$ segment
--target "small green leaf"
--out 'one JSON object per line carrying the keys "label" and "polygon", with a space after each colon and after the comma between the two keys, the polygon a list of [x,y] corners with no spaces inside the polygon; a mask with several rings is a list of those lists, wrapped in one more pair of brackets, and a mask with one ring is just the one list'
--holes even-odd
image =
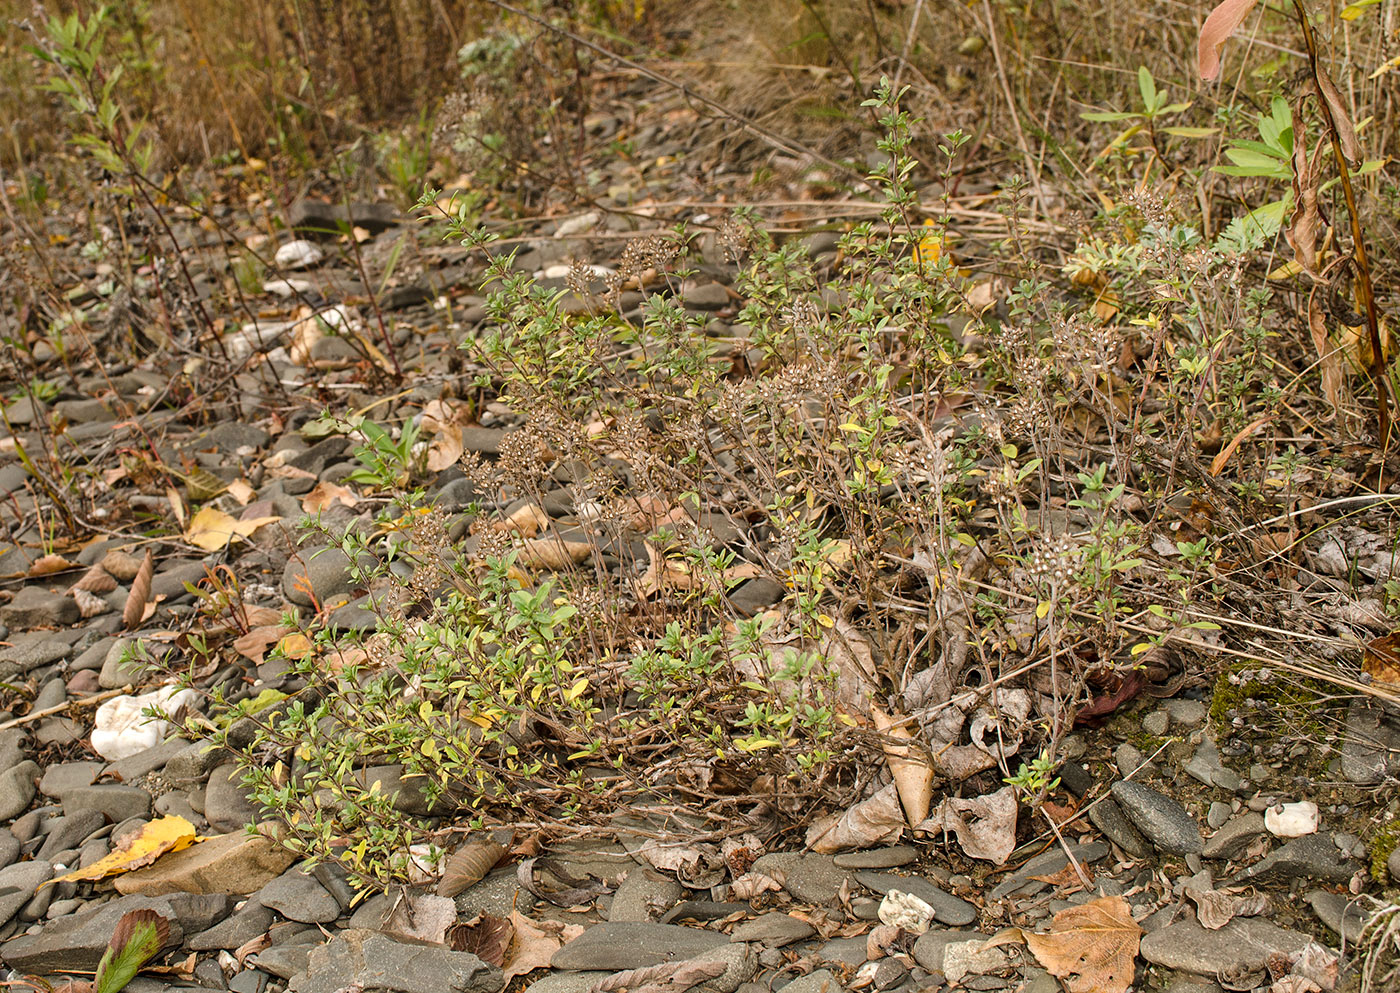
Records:
{"label": "small green leaf", "polygon": [[1146,66],[1140,66],[1138,72],[1138,83],[1144,106],[1149,112],[1156,109],[1157,95],[1157,90],[1155,82],[1151,73]]}
{"label": "small green leaf", "polygon": [[161,951],[169,938],[169,925],[167,920],[152,910],[134,910],[123,915],[98,966],[93,982],[93,993],[118,993],[134,978],[143,964]]}

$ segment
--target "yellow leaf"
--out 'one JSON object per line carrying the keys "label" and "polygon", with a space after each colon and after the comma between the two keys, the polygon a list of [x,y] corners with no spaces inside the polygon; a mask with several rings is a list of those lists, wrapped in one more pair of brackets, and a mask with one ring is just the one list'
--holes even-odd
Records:
{"label": "yellow leaf", "polygon": [[211,506],[207,506],[194,515],[185,534],[185,540],[207,551],[215,551],[225,548],[236,536],[246,538],[261,526],[281,520],[281,516],[269,516],[237,521],[230,515]]}
{"label": "yellow leaf", "polygon": [[101,859],[87,866],[48,880],[48,884],[67,881],[96,880],[141,868],[150,864],[167,852],[180,851],[200,840],[193,825],[188,820],[178,816],[164,816],[148,823],[137,833],[128,837],[120,846]]}
{"label": "yellow leaf", "polygon": [[1051,611],[1053,607],[1053,603],[1047,600],[1039,603],[1036,610],[1036,615],[1037,619],[1044,619]]}

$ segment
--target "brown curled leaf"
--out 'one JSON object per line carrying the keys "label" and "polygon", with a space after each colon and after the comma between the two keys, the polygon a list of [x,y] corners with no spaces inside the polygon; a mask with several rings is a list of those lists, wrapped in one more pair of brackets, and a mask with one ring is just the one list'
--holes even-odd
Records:
{"label": "brown curled leaf", "polygon": [[1257,0],[1224,0],[1211,11],[1202,25],[1198,40],[1197,66],[1199,75],[1208,82],[1218,78],[1221,67],[1221,55],[1224,45],[1256,5]]}
{"label": "brown curled leaf", "polygon": [[[1340,92],[1334,82],[1324,68],[1320,64],[1316,66],[1316,81],[1322,99],[1329,111],[1342,152],[1350,165],[1355,166],[1361,164],[1361,154],[1357,137],[1347,108]],[[1294,140],[1301,144],[1301,137]]]}
{"label": "brown curled leaf", "polygon": [[133,580],[123,612],[123,624],[126,629],[131,630],[138,626],[146,618],[146,608],[150,600],[153,571],[153,557],[148,549]]}
{"label": "brown curled leaf", "polygon": [[437,888],[437,895],[447,897],[453,897],[474,885],[486,876],[506,852],[505,846],[489,836],[468,839],[449,859]]}

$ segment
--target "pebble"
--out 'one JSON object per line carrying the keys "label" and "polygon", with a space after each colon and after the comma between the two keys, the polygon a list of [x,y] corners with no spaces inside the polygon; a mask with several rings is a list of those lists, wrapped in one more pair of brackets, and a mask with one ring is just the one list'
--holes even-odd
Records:
{"label": "pebble", "polygon": [[1199,827],[1177,800],[1133,782],[1124,780],[1114,783],[1111,788],[1114,797],[1127,817],[1140,832],[1157,847],[1171,854],[1183,855],[1202,852],[1202,840]]}
{"label": "pebble", "polygon": [[1329,929],[1342,938],[1348,946],[1355,947],[1370,916],[1360,904],[1344,895],[1321,889],[1314,889],[1306,892],[1305,897],[1319,918]]}
{"label": "pebble", "polygon": [[329,942],[311,948],[308,952],[306,970],[291,976],[287,993],[332,993],[347,988],[372,989],[398,993],[498,993],[504,983],[500,969],[467,952],[455,951],[445,946],[401,942],[382,932],[359,930],[338,932]]}
{"label": "pebble", "polygon": [[1210,828],[1217,830],[1225,824],[1232,815],[1233,811],[1229,804],[1219,801],[1213,801],[1210,805],[1207,812],[1206,821]]}
{"label": "pebble", "polygon": [[36,782],[41,774],[39,766],[31,760],[24,760],[0,774],[0,821],[13,819],[23,812],[33,800],[37,790]]}
{"label": "pebble", "polygon": [[771,853],[760,857],[751,866],[752,871],[771,875],[776,868],[784,878],[784,888],[799,902],[821,906],[837,903],[843,883],[853,886],[857,884],[855,872],[837,867],[832,856],[807,853]]}
{"label": "pebble", "polygon": [[626,922],[653,921],[680,900],[683,894],[683,887],[674,877],[662,875],[647,869],[638,868],[629,872],[614,893],[608,916],[609,921]]}
{"label": "pebble", "polygon": [[1341,858],[1330,838],[1315,833],[1292,839],[1257,863],[1234,877],[1237,882],[1277,876],[1283,878],[1310,878],[1337,883],[1348,882],[1360,868],[1358,863]]}
{"label": "pebble", "polygon": [[980,939],[985,940],[985,936],[974,931],[960,930],[931,930],[918,938],[914,945],[913,955],[917,964],[931,972],[942,972],[944,951],[947,945]]}
{"label": "pebble", "polygon": [[267,883],[256,895],[259,902],[290,920],[311,924],[323,924],[336,920],[341,914],[340,904],[314,877],[300,870],[292,869]]}
{"label": "pebble", "polygon": [[652,965],[662,962],[693,958],[729,943],[728,935],[691,927],[639,922],[610,922],[589,927],[582,935],[560,948],[553,956],[550,966],[561,969],[618,971]]}
{"label": "pebble", "polygon": [[940,923],[955,927],[971,923],[977,919],[977,911],[974,905],[948,893],[924,879],[916,876],[903,876],[892,873],[862,871],[857,873],[857,882],[883,895],[891,890],[901,890],[921,899],[932,908],[934,919]]}
{"label": "pebble", "polygon": [[1304,934],[1282,928],[1264,919],[1255,917],[1236,917],[1220,929],[1208,930],[1193,920],[1179,921],[1151,932],[1141,939],[1140,954],[1147,962],[1172,969],[1210,976],[1241,965],[1251,972],[1263,970],[1271,956],[1299,951],[1312,939]]}
{"label": "pebble", "polygon": [[1112,797],[1104,797],[1090,808],[1088,815],[1090,822],[1110,840],[1129,855],[1138,858],[1146,858],[1152,854],[1152,844],[1135,826]]}
{"label": "pebble", "polygon": [[760,942],[769,947],[780,947],[809,938],[817,932],[810,924],[783,913],[770,912],[736,926],[730,937],[731,942]]}
{"label": "pebble", "polygon": [[840,868],[855,869],[877,869],[901,867],[918,859],[918,851],[911,845],[894,845],[886,847],[836,854],[833,859],[835,865]]}
{"label": "pebble", "polygon": [[1161,737],[1168,731],[1170,716],[1164,708],[1147,713],[1142,719],[1143,730],[1154,737]]}
{"label": "pebble", "polygon": [[1222,859],[1235,858],[1245,850],[1251,843],[1265,834],[1266,830],[1263,817],[1257,812],[1249,811],[1227,822],[1213,835],[1204,842],[1202,853],[1203,857],[1211,859]]}
{"label": "pebble", "polygon": [[805,976],[801,976],[779,987],[785,993],[844,993],[845,988],[831,971],[826,969],[818,969]]}

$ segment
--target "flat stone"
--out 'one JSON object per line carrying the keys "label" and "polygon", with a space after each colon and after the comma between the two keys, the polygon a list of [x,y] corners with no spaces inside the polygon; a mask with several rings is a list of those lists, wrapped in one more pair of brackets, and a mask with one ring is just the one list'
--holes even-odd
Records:
{"label": "flat stone", "polygon": [[311,949],[307,971],[292,977],[287,993],[334,993],[348,986],[362,989],[398,993],[497,993],[504,984],[501,970],[466,952],[453,951],[445,946],[412,944],[397,941],[384,933],[364,930],[345,930],[326,943]]}
{"label": "flat stone", "polygon": [[209,773],[205,802],[204,816],[212,828],[222,833],[235,832],[261,819],[260,807],[247,798],[247,789],[242,785],[242,775],[236,763],[221,764]]}
{"label": "flat stone", "polygon": [[395,810],[415,816],[428,816],[432,811],[423,784],[423,776],[406,776],[403,765],[384,765],[370,767],[355,775],[367,789],[378,781],[380,794],[391,798]]}
{"label": "flat stone", "polygon": [[116,877],[115,886],[119,892],[158,895],[178,892],[248,894],[258,891],[285,872],[295,859],[294,854],[266,837],[242,832],[232,832],[205,840],[181,851],[167,854],[151,865]]}
{"label": "flat stone", "polygon": [[1207,715],[1207,709],[1201,701],[1182,698],[1173,698],[1164,701],[1163,706],[1171,718],[1172,723],[1186,727],[1192,727],[1203,722]]}
{"label": "flat stone", "polygon": [[190,742],[177,737],[157,744],[143,751],[108,764],[102,771],[103,776],[112,778],[121,783],[128,783],[139,777],[163,768],[175,756],[184,752]]}
{"label": "flat stone", "polygon": [[22,726],[0,731],[0,773],[10,769],[28,759],[28,736],[26,731]]}
{"label": "flat stone", "polygon": [[784,888],[799,902],[817,905],[828,905],[836,902],[843,884],[856,885],[856,872],[837,867],[832,856],[809,853],[790,853],[772,853],[762,856],[753,863],[752,870],[770,875],[777,869],[785,879]]}
{"label": "flat stone", "polygon": [[780,947],[809,938],[816,933],[812,925],[786,914],[777,912],[770,912],[736,926],[730,936],[731,942],[760,942],[769,947]]}
{"label": "flat stone", "polygon": [[0,661],[12,662],[25,672],[60,661],[68,656],[72,650],[72,646],[68,641],[55,637],[50,632],[33,632],[14,636],[9,645],[0,647]]}
{"label": "flat stone", "polygon": [[857,872],[857,880],[863,885],[883,895],[891,890],[901,890],[924,900],[934,910],[934,920],[946,925],[955,927],[973,923],[977,917],[976,907],[968,902],[950,894],[924,879],[916,876],[902,876],[891,873]]}
{"label": "flat stone", "polygon": [[105,825],[107,818],[98,810],[76,810],[72,813],[52,820],[47,824],[47,832],[43,844],[36,855],[38,859],[52,860],[54,856],[69,849],[77,849],[87,837]]}
{"label": "flat stone", "polygon": [[110,784],[75,787],[65,792],[63,802],[64,810],[69,813],[87,810],[99,811],[115,824],[133,817],[146,817],[150,815],[152,799],[150,793],[137,787]]}
{"label": "flat stone", "polygon": [[775,581],[766,577],[761,576],[746,581],[728,594],[728,601],[732,608],[742,617],[750,617],[779,602],[786,596],[786,589]]}
{"label": "flat stone", "polygon": [[729,942],[727,935],[695,928],[644,922],[611,922],[590,927],[582,935],[560,948],[551,959],[551,968],[616,971],[693,958]]}
{"label": "flat stone", "polygon": [[1146,858],[1152,854],[1152,844],[1136,827],[1112,797],[1105,797],[1093,805],[1088,812],[1089,820],[1096,828],[1128,854],[1136,858]]}
{"label": "flat stone", "polygon": [[1370,916],[1363,907],[1345,895],[1315,888],[1304,895],[1320,920],[1334,933],[1341,937],[1348,946],[1355,947]]}
{"label": "flat stone", "polygon": [[1209,806],[1206,819],[1207,824],[1212,830],[1217,830],[1227,823],[1234,812],[1229,804],[1219,801],[1213,801]]}
{"label": "flat stone", "polygon": [[1381,706],[1359,696],[1350,703],[1346,720],[1340,766],[1343,777],[1353,783],[1368,785],[1377,783],[1400,770],[1400,728]]}
{"label": "flat stone", "polygon": [[96,782],[104,767],[103,762],[91,761],[76,761],[54,764],[47,767],[38,785],[39,792],[61,802],[65,793],[74,788],[89,786]]}
{"label": "flat stone", "polygon": [[1359,863],[1341,857],[1330,838],[1316,833],[1293,839],[1267,855],[1260,862],[1236,875],[1235,880],[1240,881],[1270,877],[1293,878],[1309,878],[1336,883],[1348,882],[1360,868]]}
{"label": "flat stone", "polygon": [[985,940],[984,936],[975,931],[959,930],[930,930],[918,938],[914,945],[913,956],[918,964],[931,972],[942,972],[944,951],[947,945],[976,940]]}
{"label": "flat stone", "polygon": [[1144,731],[1156,737],[1160,737],[1165,734],[1168,729],[1170,719],[1169,715],[1165,710],[1159,709],[1146,714],[1142,719],[1142,726]]}
{"label": "flat stone", "polygon": [[818,969],[805,976],[801,976],[780,987],[780,993],[844,993],[845,988],[831,971],[826,969]]}
{"label": "flat stone", "polygon": [[262,970],[284,980],[289,980],[300,975],[305,975],[310,966],[310,958],[314,945],[308,941],[302,941],[271,946],[253,955],[248,961],[257,965]]}
{"label": "flat stone", "polygon": [[[317,603],[324,604],[334,597],[350,593],[356,586],[351,574],[351,560],[345,552],[338,548],[326,546],[312,546],[302,550],[284,566],[282,581],[282,592],[290,602],[303,607],[313,607],[313,594]],[[361,557],[361,567],[365,569],[373,568],[374,559],[367,554]]]}
{"label": "flat stone", "polygon": [[0,774],[0,821],[12,820],[25,811],[33,800],[37,790],[36,781],[40,775],[40,767],[31,760],[24,760]]}
{"label": "flat stone", "polygon": [[614,893],[612,903],[608,913],[608,920],[614,922],[644,922],[654,920],[680,900],[683,894],[683,886],[672,877],[663,875],[647,869],[639,868],[630,871]]}
{"label": "flat stone", "polygon": [[21,842],[8,830],[0,827],[0,868],[6,867],[14,863],[20,854]]}
{"label": "flat stone", "polygon": [[247,942],[267,932],[274,922],[274,912],[255,900],[249,900],[243,907],[218,924],[189,938],[185,945],[193,951],[206,951],[219,949],[230,950],[237,949]]}
{"label": "flat stone", "polygon": [[128,911],[150,909],[168,920],[171,937],[166,947],[179,947],[186,932],[194,933],[205,930],[227,915],[232,905],[231,898],[221,895],[177,895],[163,897],[123,896],[70,915],[48,921],[38,933],[19,935],[0,945],[0,956],[10,968],[41,975],[57,972],[94,970],[105,951],[119,919]]}
{"label": "flat stone", "polygon": [[263,886],[258,895],[259,902],[283,915],[290,920],[313,924],[328,923],[337,919],[341,912],[339,902],[312,876],[299,870],[290,870]]}
{"label": "flat stone", "polygon": [[1148,962],[1171,969],[1212,976],[1229,969],[1242,967],[1249,972],[1262,971],[1271,955],[1298,952],[1313,939],[1308,935],[1282,928],[1266,920],[1255,917],[1237,917],[1220,929],[1212,930],[1204,928],[1194,920],[1186,920],[1155,930],[1142,938],[1139,954]]}
{"label": "flat stone", "polygon": [[833,859],[835,865],[840,868],[851,869],[880,869],[901,867],[918,859],[918,851],[911,845],[894,845],[885,847],[837,854]]}
{"label": "flat stone", "polygon": [[1157,847],[1171,854],[1182,855],[1201,853],[1203,844],[1199,827],[1177,800],[1131,781],[1121,780],[1111,785],[1112,794],[1128,818],[1141,833]]}
{"label": "flat stone", "polygon": [[611,974],[603,971],[565,972],[567,971],[547,972],[543,977],[526,987],[524,993],[587,993],[600,980]]}
{"label": "flat stone", "polygon": [[24,630],[42,627],[62,627],[76,623],[81,617],[76,601],[71,597],[33,585],[25,585],[8,604],[0,605],[0,622],[13,629]]}
{"label": "flat stone", "polygon": [[195,787],[205,782],[215,768],[228,760],[229,753],[221,749],[212,747],[202,741],[188,744],[167,761],[163,771],[166,779],[178,788],[187,789]]}
{"label": "flat stone", "polygon": [[33,897],[37,888],[53,876],[53,866],[49,861],[34,860],[13,864],[0,870],[0,926],[10,921]]}
{"label": "flat stone", "polygon": [[304,197],[294,202],[287,213],[290,230],[300,234],[331,236],[350,231],[351,227],[360,227],[375,235],[400,223],[402,217],[392,203],[384,202],[370,202],[332,203],[311,197]]}
{"label": "flat stone", "polygon": [[1238,774],[1224,766],[1216,743],[1208,734],[1203,736],[1192,757],[1183,767],[1184,771],[1205,785],[1217,787],[1234,792],[1240,789],[1242,784]]}
{"label": "flat stone", "polygon": [[1211,859],[1229,859],[1239,855],[1254,841],[1266,834],[1266,826],[1261,813],[1249,811],[1228,821],[1214,834],[1204,842],[1202,853],[1203,857]]}
{"label": "flat stone", "polygon": [[682,302],[688,309],[710,311],[723,309],[731,303],[731,297],[726,287],[718,283],[709,283],[689,286],[682,291]]}

